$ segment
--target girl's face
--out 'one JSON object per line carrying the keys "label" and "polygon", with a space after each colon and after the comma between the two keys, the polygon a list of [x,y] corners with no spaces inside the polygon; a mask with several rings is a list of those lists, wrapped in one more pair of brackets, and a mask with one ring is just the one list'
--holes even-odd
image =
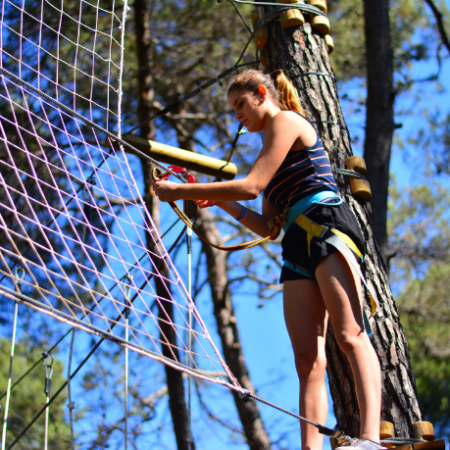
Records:
{"label": "girl's face", "polygon": [[263,109],[264,99],[259,92],[255,93],[252,93],[248,91],[234,90],[229,93],[229,101],[236,119],[240,121],[245,126],[249,132],[261,131],[263,128],[263,123],[264,113]]}

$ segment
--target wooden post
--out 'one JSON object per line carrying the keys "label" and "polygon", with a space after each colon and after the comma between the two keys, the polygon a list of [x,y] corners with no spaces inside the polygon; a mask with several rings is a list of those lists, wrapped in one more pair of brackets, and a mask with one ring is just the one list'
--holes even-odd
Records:
{"label": "wooden post", "polygon": [[[131,135],[124,135],[123,140],[144,153],[160,162],[180,166],[190,170],[228,180],[233,179],[237,173],[237,167],[232,163],[206,156],[153,141],[141,138]],[[124,146],[125,152],[132,154],[137,154],[128,147]],[[118,144],[114,143],[115,147],[118,148]]]}

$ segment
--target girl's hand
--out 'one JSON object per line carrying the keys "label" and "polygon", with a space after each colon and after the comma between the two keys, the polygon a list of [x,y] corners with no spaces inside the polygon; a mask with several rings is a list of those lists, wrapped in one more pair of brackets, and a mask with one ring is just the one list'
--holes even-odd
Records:
{"label": "girl's hand", "polygon": [[207,208],[215,205],[219,202],[216,201],[208,200],[196,200],[195,202],[197,206],[201,209]]}
{"label": "girl's hand", "polygon": [[156,181],[152,181],[152,187],[156,195],[160,201],[167,202],[172,202],[180,199],[176,192],[177,187],[177,183],[172,182],[164,180],[158,180]]}

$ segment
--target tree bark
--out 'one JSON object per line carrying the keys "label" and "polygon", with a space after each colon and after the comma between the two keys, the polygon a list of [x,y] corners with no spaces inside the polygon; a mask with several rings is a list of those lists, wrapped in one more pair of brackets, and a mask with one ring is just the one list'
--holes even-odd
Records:
{"label": "tree bark", "polygon": [[[136,0],[134,5],[135,11],[137,54],[139,65],[138,81],[140,94],[139,99],[139,122],[143,122],[155,113],[152,106],[154,95],[152,69],[152,53],[151,34],[149,29],[151,8],[151,0]],[[186,405],[184,384],[181,371],[172,368],[164,364],[169,397],[169,406],[178,450],[196,450],[190,435],[190,427]],[[175,330],[171,324],[174,320],[173,306],[171,301],[163,301],[172,297],[168,287],[156,276],[155,281],[156,292],[159,298],[158,311],[160,334],[163,355],[168,358],[180,361]],[[154,221],[159,232],[159,203],[151,192],[151,178],[152,164],[146,159],[141,159],[142,172],[144,181],[144,202]],[[155,128],[153,120],[140,127],[141,137],[148,139],[155,139]],[[159,272],[164,278],[168,278],[168,272],[167,267],[161,259],[155,257],[154,262]],[[147,235],[147,246],[154,254],[157,250],[151,236]]]}
{"label": "tree bark", "polygon": [[[352,196],[347,177],[334,173],[341,195],[353,211],[359,223],[366,240],[366,277],[371,286],[379,306],[372,328],[372,341],[381,363],[382,373],[382,419],[394,422],[396,436],[412,436],[412,423],[420,419],[420,412],[417,399],[414,375],[411,367],[407,344],[389,286],[386,274],[381,263],[383,257],[374,242],[373,227],[364,202]],[[269,27],[269,39],[265,47],[269,70],[281,68],[286,72],[298,89],[305,109],[310,119],[315,122],[330,158],[333,168],[346,168],[345,159],[352,155],[350,139],[339,103],[337,89],[324,40],[308,23],[301,27],[282,29],[279,22],[270,22]],[[352,373],[347,359],[337,346],[330,328],[327,339],[328,374],[331,394],[333,399],[335,416],[341,429],[351,436],[359,436],[359,410],[356,398]],[[370,315],[369,299],[366,294],[365,305],[366,314]],[[268,12],[273,7],[265,7]]]}
{"label": "tree bark", "polygon": [[392,51],[390,39],[389,10],[389,0],[364,0],[366,51],[367,83],[366,126],[364,156],[367,167],[367,178],[371,185],[372,193],[371,205],[373,210],[372,225],[375,238],[380,248],[381,258],[388,271],[389,255],[386,221],[387,217],[387,207],[389,180],[389,169],[392,139],[395,126],[393,108],[394,100]]}
{"label": "tree bark", "polygon": [[[207,244],[203,244],[203,250],[207,259],[208,274],[218,333],[221,340],[224,359],[241,386],[251,392],[255,393],[246,364],[240,340],[238,327],[232,300],[231,293],[228,288],[227,263],[226,265],[227,253],[213,248]],[[264,427],[256,401],[250,399],[244,402],[234,390],[233,395],[247,442],[251,450],[269,450],[271,446],[270,440]],[[200,210],[200,219],[196,222],[199,229],[207,240],[224,245],[209,210]]]}

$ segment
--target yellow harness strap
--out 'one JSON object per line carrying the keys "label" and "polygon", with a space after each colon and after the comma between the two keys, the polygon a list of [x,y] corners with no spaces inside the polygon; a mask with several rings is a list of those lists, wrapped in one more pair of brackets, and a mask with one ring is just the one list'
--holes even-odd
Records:
{"label": "yellow harness strap", "polygon": [[355,269],[364,284],[368,290],[371,303],[371,317],[377,311],[377,305],[372,294],[371,289],[368,284],[352,251],[362,260],[363,256],[359,249],[350,237],[344,233],[336,229],[331,229],[325,226],[316,223],[301,213],[294,221],[296,223],[304,230],[307,232],[308,254],[310,257],[310,244],[313,237],[319,238],[323,239],[328,230],[332,233],[329,237],[324,239],[324,241],[335,247],[345,258],[350,265]]}

